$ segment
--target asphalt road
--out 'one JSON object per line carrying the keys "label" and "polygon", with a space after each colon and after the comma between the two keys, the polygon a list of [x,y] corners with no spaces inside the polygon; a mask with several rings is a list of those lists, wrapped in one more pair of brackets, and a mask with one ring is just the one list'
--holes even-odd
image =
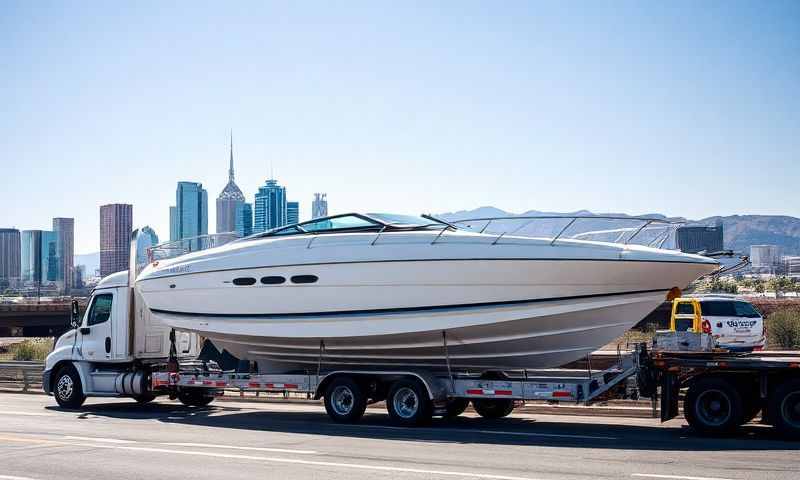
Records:
{"label": "asphalt road", "polygon": [[800,479],[800,442],[780,441],[765,427],[754,424],[732,439],[707,439],[692,437],[680,419],[662,425],[651,419],[517,415],[503,420],[487,421],[470,415],[448,422],[437,420],[429,427],[413,429],[392,427],[385,412],[370,410],[359,425],[334,425],[318,405],[218,402],[205,409],[188,408],[165,400],[144,407],[121,399],[92,399],[79,411],[60,411],[50,396],[0,393],[0,480],[96,479],[100,480],[216,478],[368,479],[381,478],[414,479],[582,479],[586,478],[663,479]]}

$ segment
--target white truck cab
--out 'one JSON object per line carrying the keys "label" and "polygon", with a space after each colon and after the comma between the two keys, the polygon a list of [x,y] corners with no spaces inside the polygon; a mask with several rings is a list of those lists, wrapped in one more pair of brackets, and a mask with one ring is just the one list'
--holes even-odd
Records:
{"label": "white truck cab", "polygon": [[[73,303],[72,329],[57,340],[54,350],[46,357],[43,387],[46,393],[53,395],[62,407],[75,408],[81,405],[87,396],[129,396],[143,403],[152,400],[154,396],[148,387],[152,366],[167,363],[170,351],[170,328],[155,320],[132,285],[133,281],[127,270],[107,276],[101,280],[93,292],[83,316],[79,317],[77,301]],[[176,357],[181,358],[195,358],[199,350],[199,336],[179,331],[175,335]]]}

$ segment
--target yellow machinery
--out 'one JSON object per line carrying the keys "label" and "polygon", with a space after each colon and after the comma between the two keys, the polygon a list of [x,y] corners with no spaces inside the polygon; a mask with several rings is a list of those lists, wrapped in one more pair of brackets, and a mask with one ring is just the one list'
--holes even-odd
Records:
{"label": "yellow machinery", "polygon": [[702,318],[701,306],[699,300],[695,298],[678,297],[673,299],[672,309],[670,321],[670,331],[685,331],[697,333],[711,333],[711,328],[710,323]]}

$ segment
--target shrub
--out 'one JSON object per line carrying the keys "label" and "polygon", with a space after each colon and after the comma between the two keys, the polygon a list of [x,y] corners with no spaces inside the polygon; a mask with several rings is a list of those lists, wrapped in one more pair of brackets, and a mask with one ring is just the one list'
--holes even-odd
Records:
{"label": "shrub", "polygon": [[775,311],[768,316],[766,322],[768,340],[770,347],[781,349],[800,349],[800,308],[794,308],[782,309]]}
{"label": "shrub", "polygon": [[35,340],[26,340],[20,343],[15,344],[11,346],[10,350],[13,355],[13,359],[19,361],[44,361],[46,357],[51,351],[52,341],[49,339],[39,339]]}

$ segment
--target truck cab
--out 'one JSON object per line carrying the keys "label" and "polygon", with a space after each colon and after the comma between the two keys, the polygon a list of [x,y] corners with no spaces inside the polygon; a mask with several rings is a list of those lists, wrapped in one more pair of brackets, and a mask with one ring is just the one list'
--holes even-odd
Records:
{"label": "truck cab", "polygon": [[[53,350],[46,359],[43,386],[46,393],[53,394],[60,405],[74,408],[82,403],[86,396],[129,396],[141,401],[150,400],[150,393],[146,386],[153,365],[166,363],[170,350],[170,329],[152,318],[149,311],[135,290],[129,287],[129,271],[121,271],[105,277],[93,291],[83,315],[78,315],[77,302],[73,303],[72,329],[58,339]],[[176,353],[178,357],[195,357],[198,351],[199,336],[184,332],[175,334]]]}

